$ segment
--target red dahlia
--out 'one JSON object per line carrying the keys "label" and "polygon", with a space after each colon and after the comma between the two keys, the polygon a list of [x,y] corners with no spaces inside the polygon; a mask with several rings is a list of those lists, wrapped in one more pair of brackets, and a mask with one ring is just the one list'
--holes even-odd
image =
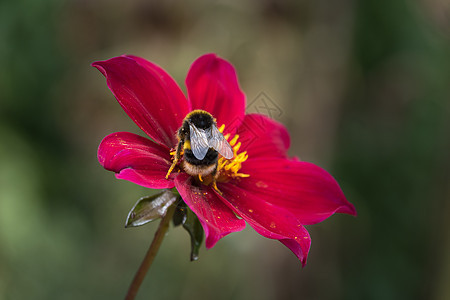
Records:
{"label": "red dahlia", "polygon": [[[92,63],[106,78],[108,86],[122,107],[132,120],[147,134],[150,139],[129,132],[118,132],[106,136],[99,146],[98,155],[99,162],[108,170],[115,172],[117,178],[124,179],[152,189],[176,188],[186,204],[197,216],[203,227],[206,237],[206,247],[211,248],[223,237],[229,233],[242,230],[247,222],[260,234],[268,238],[278,240],[286,246],[305,264],[311,241],[309,234],[304,226],[320,222],[335,213],[357,214],[354,206],[348,202],[335,179],[325,170],[313,164],[289,158],[287,153],[290,143],[289,133],[283,125],[261,114],[245,114],[245,96],[239,86],[235,69],[229,62],[211,53],[200,57],[192,65],[186,78],[187,98],[170,75],[157,65],[139,57],[126,55]],[[177,144],[176,133],[188,113],[198,109],[209,112],[217,121],[233,149],[234,157],[230,159],[219,158],[217,176],[217,190],[208,182],[185,173],[182,162],[165,179],[172,162],[172,153]]]}

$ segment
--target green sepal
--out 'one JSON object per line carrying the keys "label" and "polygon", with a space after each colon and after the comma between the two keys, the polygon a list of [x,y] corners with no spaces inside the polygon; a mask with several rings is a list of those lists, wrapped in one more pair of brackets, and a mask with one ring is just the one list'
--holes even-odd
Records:
{"label": "green sepal", "polygon": [[179,202],[176,207],[172,220],[175,227],[183,224],[186,220],[186,214],[187,208],[186,210],[186,205],[183,201],[179,201]]}
{"label": "green sepal", "polygon": [[134,227],[143,225],[147,223],[163,217],[166,213],[169,207],[176,201],[177,197],[171,190],[164,190],[163,192],[150,196],[143,197],[139,199],[130,211],[128,215],[126,220],[125,227]]}
{"label": "green sepal", "polygon": [[191,258],[190,256],[191,261],[198,260],[199,256],[199,250],[203,240],[204,234],[203,228],[197,216],[186,206],[186,218],[183,224],[183,228],[190,234],[191,240]]}

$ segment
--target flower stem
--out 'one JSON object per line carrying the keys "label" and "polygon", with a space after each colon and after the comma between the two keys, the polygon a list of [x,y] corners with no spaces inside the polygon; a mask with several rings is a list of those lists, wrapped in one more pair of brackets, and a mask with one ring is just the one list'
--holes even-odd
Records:
{"label": "flower stem", "polygon": [[169,227],[170,221],[172,219],[175,209],[176,205],[171,205],[168,209],[166,213],[162,218],[153,240],[130,286],[126,296],[125,300],[133,300],[136,296],[140,286],[144,279],[148,270],[150,267],[157,253],[165,235]]}

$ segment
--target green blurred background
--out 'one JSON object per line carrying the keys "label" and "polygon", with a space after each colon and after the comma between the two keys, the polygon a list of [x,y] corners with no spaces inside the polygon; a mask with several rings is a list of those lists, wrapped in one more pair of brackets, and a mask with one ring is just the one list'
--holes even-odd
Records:
{"label": "green blurred background", "polygon": [[234,63],[249,104],[248,111],[262,111],[267,103],[277,109],[271,116],[287,126],[292,136],[291,154],[326,168],[336,177],[348,198],[357,208],[359,216],[336,215],[320,224],[308,227],[312,237],[312,245],[307,266],[303,269],[293,254],[279,243],[261,237],[250,228],[226,237],[210,250],[201,249],[199,262],[189,262],[190,237],[180,228],[171,229],[139,293],[140,299],[450,299],[450,2],[443,0],[389,0],[213,1],[0,0],[0,299],[122,299],[158,224],[129,229],[123,228],[127,213],[137,199],[153,192],[134,184],[116,179],[99,165],[96,158],[97,146],[104,136],[115,131],[141,132],[121,109],[106,86],[105,78],[89,63],[127,53],[141,56],[162,66],[182,85],[188,68],[195,58],[207,52],[214,52]]}

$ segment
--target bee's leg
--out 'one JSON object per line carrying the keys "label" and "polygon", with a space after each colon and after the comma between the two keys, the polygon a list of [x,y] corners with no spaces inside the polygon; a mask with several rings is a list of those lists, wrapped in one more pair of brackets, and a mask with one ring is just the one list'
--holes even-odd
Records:
{"label": "bee's leg", "polygon": [[182,141],[180,141],[177,146],[177,147],[174,160],[170,168],[167,173],[165,178],[168,179],[169,176],[177,164],[181,157],[182,143],[183,145]]}
{"label": "bee's leg", "polygon": [[217,168],[218,170],[218,162],[216,162],[214,171],[211,173],[213,180],[212,178],[212,182],[211,184],[214,190],[216,190],[221,196],[222,194],[222,193],[218,188],[216,184],[216,182],[218,175]]}

